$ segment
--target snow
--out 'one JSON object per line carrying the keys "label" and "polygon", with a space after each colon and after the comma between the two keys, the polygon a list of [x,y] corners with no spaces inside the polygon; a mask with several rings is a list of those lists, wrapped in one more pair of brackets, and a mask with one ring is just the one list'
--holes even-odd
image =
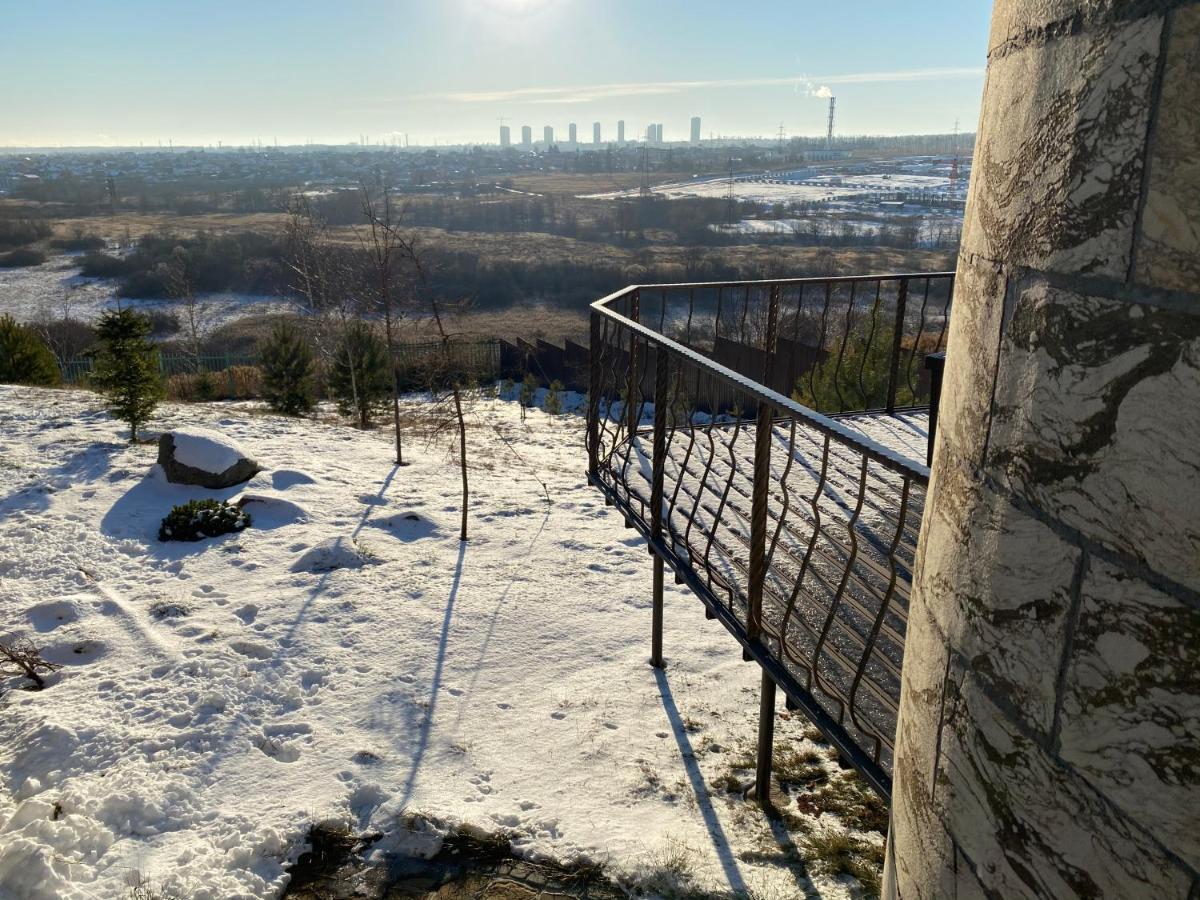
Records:
{"label": "snow", "polygon": [[[85,278],[79,274],[80,256],[72,254],[54,255],[39,266],[0,270],[0,315],[9,314],[22,323],[61,318],[68,314],[73,318],[89,322],[97,320],[104,311],[118,306],[135,308],[142,311],[160,310],[180,312],[180,302],[164,299],[116,298],[117,280]],[[202,295],[198,299],[204,332],[214,329],[242,317],[289,310],[292,304],[284,298],[223,292]]]}
{"label": "snow", "polygon": [[238,463],[240,459],[251,458],[242,448],[221,433],[208,429],[192,427],[177,429],[172,432],[174,445],[174,458],[182,464],[196,469],[200,471],[219,475]]}
{"label": "snow", "polygon": [[[445,445],[409,438],[409,466],[394,467],[389,434],[269,415],[253,404],[162,405],[152,428],[213,430],[274,466],[238,487],[216,491],[167,483],[154,463],[154,445],[130,445],[93,394],[0,386],[0,634],[29,636],[63,667],[40,693],[9,688],[0,703],[0,895],[22,898],[125,897],[130,873],[141,873],[163,891],[199,899],[278,896],[312,822],[330,820],[383,835],[374,854],[405,841],[404,811],[511,832],[518,851],[532,856],[603,861],[615,876],[635,879],[668,856],[684,859],[698,889],[849,898],[851,883],[783,866],[778,829],[751,804],[714,786],[754,741],[759,673],[684,587],[666,586],[666,671],[648,667],[652,567],[643,542],[586,482],[582,421],[532,410],[523,424],[515,403],[481,400],[471,414],[471,539],[457,541],[459,475]],[[155,531],[170,506],[203,496],[244,502],[255,521],[248,530],[192,544],[159,543]],[[805,749],[804,720],[781,716],[777,739]],[[415,397],[404,403],[405,418],[419,423],[429,407]]]}

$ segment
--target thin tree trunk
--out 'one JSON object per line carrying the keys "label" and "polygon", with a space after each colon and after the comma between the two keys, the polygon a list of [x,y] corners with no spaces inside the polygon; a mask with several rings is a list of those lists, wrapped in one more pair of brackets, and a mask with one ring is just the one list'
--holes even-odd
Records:
{"label": "thin tree trunk", "polygon": [[462,408],[460,387],[456,381],[453,387],[453,396],[459,432],[460,454],[460,466],[462,486],[461,520],[460,541],[466,541],[468,537],[468,514],[469,492],[467,458],[466,447],[466,428]]}

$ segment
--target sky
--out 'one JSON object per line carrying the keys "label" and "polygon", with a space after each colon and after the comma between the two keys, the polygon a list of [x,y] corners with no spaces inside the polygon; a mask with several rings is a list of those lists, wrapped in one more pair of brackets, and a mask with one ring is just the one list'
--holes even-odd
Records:
{"label": "sky", "polygon": [[661,121],[665,140],[687,139],[689,118],[701,116],[703,137],[825,134],[829,94],[835,97],[837,134],[906,134],[975,130],[982,90],[990,4],[979,0],[925,0],[921,3],[789,0],[768,3],[656,0],[421,0],[0,0],[0,146],[129,146],[235,144],[389,142],[407,137],[410,144],[497,142],[501,116],[517,138],[525,123],[539,140],[546,124],[562,139],[570,122],[578,122],[580,139],[590,141],[593,121],[601,121],[603,140],[615,138],[616,121],[624,118],[628,138]]}

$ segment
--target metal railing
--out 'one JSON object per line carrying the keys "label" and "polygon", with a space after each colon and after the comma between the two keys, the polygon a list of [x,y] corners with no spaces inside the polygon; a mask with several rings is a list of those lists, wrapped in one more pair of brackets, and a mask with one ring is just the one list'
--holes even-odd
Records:
{"label": "metal railing", "polygon": [[767,799],[775,688],[782,687],[791,708],[800,708],[882,796],[890,797],[891,768],[909,594],[929,469],[811,407],[839,414],[919,408],[928,401],[929,384],[922,356],[943,349],[954,274],[938,273],[733,283],[633,286],[592,304],[588,434],[589,479],[648,541],[655,561],[651,664],[662,667],[662,592],[664,565],[691,588],[764,671],[757,793]]}

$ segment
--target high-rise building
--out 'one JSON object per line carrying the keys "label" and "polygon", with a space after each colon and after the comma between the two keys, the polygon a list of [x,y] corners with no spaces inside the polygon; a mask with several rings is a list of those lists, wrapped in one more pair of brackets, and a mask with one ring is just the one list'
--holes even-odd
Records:
{"label": "high-rise building", "polygon": [[623,144],[625,141],[625,124],[624,120],[618,120],[617,127],[617,140],[618,144]]}
{"label": "high-rise building", "polygon": [[532,144],[532,131],[531,126],[526,125],[522,127],[522,145],[529,148]]}
{"label": "high-rise building", "polygon": [[577,127],[576,123],[569,123],[569,143],[573,145],[577,143]]}
{"label": "high-rise building", "polygon": [[647,143],[655,143],[657,132],[655,123],[649,123],[646,128],[646,134],[645,139]]}
{"label": "high-rise building", "polygon": [[693,116],[690,121],[691,126],[690,133],[690,142],[697,145],[701,139],[701,118],[698,116]]}
{"label": "high-rise building", "polygon": [[510,127],[505,125],[500,125],[500,146],[503,148],[508,148],[511,144],[511,136]]}
{"label": "high-rise building", "polygon": [[548,125],[544,127],[544,142],[548,149],[554,142],[554,132],[553,127]]}
{"label": "high-rise building", "polygon": [[656,127],[656,143],[661,144],[663,143],[663,123],[658,123]]}
{"label": "high-rise building", "polygon": [[593,127],[593,144],[599,145],[601,142],[601,122],[594,122]]}

